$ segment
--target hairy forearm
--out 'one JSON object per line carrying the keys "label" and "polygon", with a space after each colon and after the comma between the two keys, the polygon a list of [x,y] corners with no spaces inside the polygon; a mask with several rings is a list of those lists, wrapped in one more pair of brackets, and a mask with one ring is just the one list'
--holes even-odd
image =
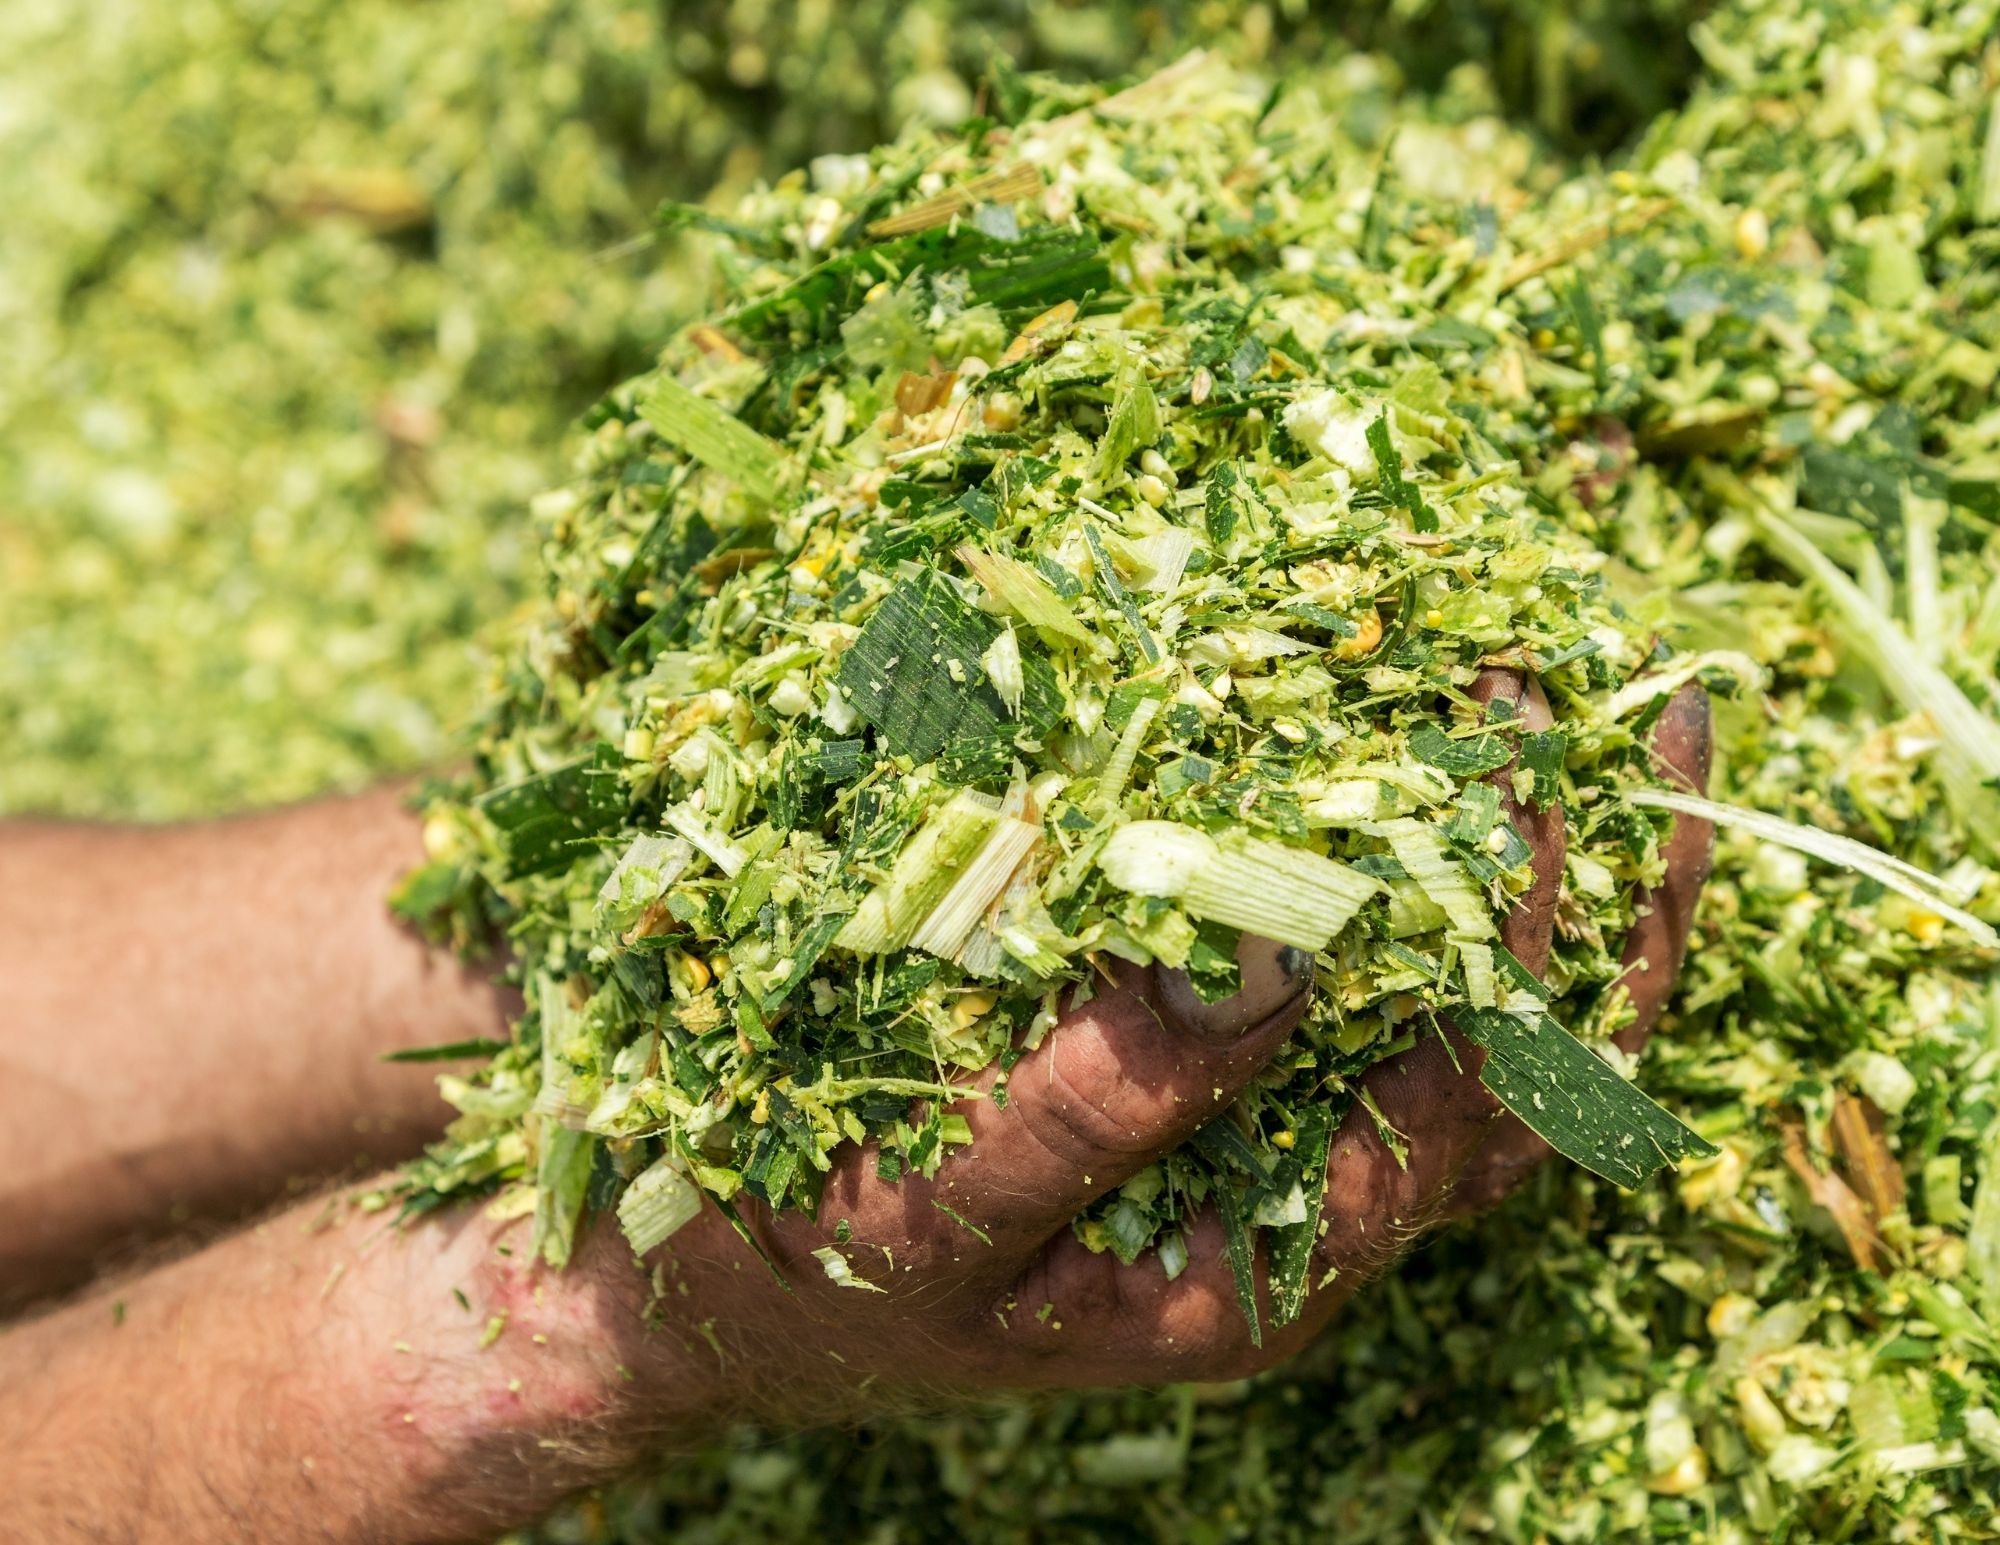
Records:
{"label": "hairy forearm", "polygon": [[0,1298],[19,1298],[79,1279],[113,1240],[168,1229],[190,1214],[223,1215],[265,1204],[289,1182],[331,1173],[364,1153],[377,1160],[399,1158],[434,1134],[448,1114],[434,1095],[431,1069],[383,1065],[381,1055],[400,1046],[498,1033],[507,1008],[484,972],[468,970],[430,949],[386,913],[383,896],[421,852],[417,820],[388,791],[236,820],[160,830],[17,823],[0,828],[0,1090]]}
{"label": "hairy forearm", "polygon": [[[532,1271],[505,1244],[509,1234],[473,1209],[397,1232],[378,1217],[315,1229],[324,1207],[309,1203],[191,1258],[0,1335],[0,1537],[48,1544],[237,1538],[272,1542],[482,1540],[546,1511],[571,1490],[608,1478],[648,1446],[714,1420],[707,1403],[718,1365],[707,1347],[643,1330],[645,1279],[629,1259],[581,1264],[558,1277]],[[630,1364],[643,1362],[652,1394],[643,1408]]]}

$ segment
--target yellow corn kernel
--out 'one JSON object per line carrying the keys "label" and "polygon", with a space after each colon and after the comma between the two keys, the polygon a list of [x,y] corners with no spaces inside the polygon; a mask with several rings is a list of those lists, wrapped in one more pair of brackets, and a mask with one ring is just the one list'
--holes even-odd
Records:
{"label": "yellow corn kernel", "polygon": [[983,991],[976,991],[962,995],[951,1009],[950,1016],[955,1028],[962,1031],[968,1029],[981,1017],[993,1008],[997,1000],[994,993]]}
{"label": "yellow corn kernel", "polygon": [[1740,1428],[1761,1451],[1768,1452],[1786,1437],[1789,1430],[1785,1417],[1756,1378],[1747,1375],[1737,1379],[1733,1387],[1738,1409]]}
{"label": "yellow corn kernel", "polygon": [[768,1088],[760,1088],[756,1094],[750,1114],[750,1119],[753,1124],[767,1124],[770,1118],[770,1098]]}
{"label": "yellow corn kernel", "polygon": [[1332,650],[1334,657],[1341,660],[1358,659],[1372,652],[1379,644],[1383,635],[1383,624],[1379,612],[1371,608],[1355,620],[1357,629],[1353,637],[1339,641]]}
{"label": "yellow corn kernel", "polygon": [[1945,922],[1941,916],[1924,909],[1912,909],[1906,924],[1907,932],[1922,945],[1935,945],[1943,937]]}
{"label": "yellow corn kernel", "polygon": [[1657,1494],[1675,1496],[1689,1495],[1708,1483],[1709,1475],[1708,1461],[1702,1448],[1696,1444],[1669,1470],[1648,1479],[1648,1489]]}
{"label": "yellow corn kernel", "polygon": [[708,987],[713,980],[713,973],[706,962],[699,957],[691,954],[681,956],[691,991],[698,994]]}
{"label": "yellow corn kernel", "polygon": [[1677,1188],[1683,1204],[1691,1208],[1700,1208],[1737,1195],[1749,1167],[1742,1153],[1725,1142],[1715,1157],[1687,1169],[1678,1177]]}
{"label": "yellow corn kernel", "polygon": [[1011,431],[1018,428],[1023,418],[1023,404],[1020,397],[1010,392],[995,392],[986,399],[982,413],[982,420],[987,429],[1002,432]]}
{"label": "yellow corn kernel", "polygon": [[1754,207],[1746,207],[1738,216],[1733,237],[1740,256],[1747,260],[1754,260],[1764,255],[1770,244],[1770,229],[1768,219],[1762,211]]}
{"label": "yellow corn kernel", "polygon": [[1711,1305],[1706,1316],[1707,1328],[1712,1336],[1719,1339],[1736,1334],[1746,1328],[1757,1312],[1757,1303],[1746,1295],[1734,1293],[1723,1293]]}
{"label": "yellow corn kernel", "polygon": [[1290,1129],[1284,1129],[1274,1134],[1271,1140],[1274,1146],[1283,1150],[1291,1150],[1296,1144],[1296,1133]]}
{"label": "yellow corn kernel", "polygon": [[1427,610],[1424,620],[1426,626],[1432,628],[1441,627],[1444,621],[1444,613],[1439,609],[1434,607]]}

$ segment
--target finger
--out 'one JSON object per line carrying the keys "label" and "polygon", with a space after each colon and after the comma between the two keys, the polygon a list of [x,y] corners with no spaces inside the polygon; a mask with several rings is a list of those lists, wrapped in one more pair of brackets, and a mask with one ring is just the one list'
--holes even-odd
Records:
{"label": "finger", "polygon": [[[1312,1337],[1355,1290],[1394,1260],[1432,1219],[1436,1202],[1492,1120],[1491,1098],[1435,1035],[1370,1075],[1374,1097],[1386,1110],[1423,1111],[1423,1129],[1401,1166],[1358,1104],[1349,1111],[1334,1139],[1322,1216],[1327,1226],[1308,1267],[1306,1311],[1290,1327],[1275,1326],[1267,1273],[1257,1270],[1259,1338],[1253,1338],[1227,1254],[1225,1231],[1213,1206],[1205,1207],[1184,1230],[1188,1264],[1171,1282],[1156,1251],[1127,1266],[1109,1252],[1093,1252],[1068,1229],[1050,1238],[980,1326],[980,1338],[1009,1381],[1028,1388],[1243,1377],[1296,1350]],[[1458,1056],[1473,1049],[1461,1039]]]}
{"label": "finger", "polygon": [[1312,960],[1305,952],[1259,939],[1244,939],[1238,949],[1241,989],[1229,999],[1204,1005],[1182,973],[1112,961],[1096,995],[1073,1007],[1005,1078],[1005,1099],[969,1099],[955,1107],[971,1127],[972,1141],[946,1158],[933,1178],[878,1179],[873,1147],[849,1151],[827,1178],[816,1225],[799,1220],[779,1225],[785,1243],[819,1244],[836,1219],[847,1221],[851,1238],[892,1245],[900,1268],[958,1264],[1010,1274],[1087,1202],[1131,1178],[1236,1098],[1296,1026],[1311,992]]}
{"label": "finger", "polygon": [[[1184,1272],[1170,1280],[1156,1251],[1127,1266],[1110,1253],[1093,1253],[1069,1230],[1051,1239],[991,1314],[979,1321],[976,1336],[1001,1383],[1018,1388],[1054,1388],[1235,1379],[1253,1373],[1301,1344],[1299,1331],[1267,1332],[1261,1348],[1253,1338],[1238,1297],[1219,1218],[1210,1206],[1189,1223],[1184,1234],[1189,1256]],[[1270,1327],[1268,1296],[1260,1306],[1260,1324]]]}
{"label": "finger", "polygon": [[[1521,802],[1511,793],[1518,756],[1489,777],[1499,790],[1501,811],[1533,852],[1533,882],[1500,925],[1501,943],[1538,977],[1545,971],[1552,950],[1554,922],[1566,854],[1566,826],[1561,806],[1552,802],[1542,810]],[[1490,717],[1495,704],[1511,704],[1512,722],[1532,733],[1553,728],[1553,713],[1538,681],[1514,671],[1488,669],[1474,682],[1469,695],[1486,706]]]}
{"label": "finger", "polygon": [[[1432,1027],[1413,1048],[1372,1068],[1362,1080],[1382,1121],[1359,1103],[1347,1113],[1330,1149],[1319,1251],[1320,1267],[1359,1281],[1377,1272],[1438,1218],[1461,1172],[1482,1148],[1501,1113],[1501,1105],[1478,1079],[1486,1056],[1446,1021]],[[1511,762],[1495,774],[1503,813],[1531,847],[1532,881],[1500,926],[1501,943],[1538,977],[1545,971],[1552,951],[1554,917],[1566,858],[1566,831],[1559,806],[1538,811],[1512,798]],[[1528,731],[1546,730],[1555,721],[1538,684],[1513,672],[1488,671],[1474,684],[1473,695],[1489,704],[1503,700],[1514,705],[1514,721]]]}
{"label": "finger", "polygon": [[[1667,1001],[1686,954],[1694,914],[1711,868],[1714,833],[1712,822],[1679,814],[1663,850],[1666,871],[1661,885],[1638,898],[1636,919],[1624,949],[1622,981],[1630,995],[1636,1018],[1613,1037],[1624,1051],[1635,1053],[1644,1047]],[[1655,723],[1650,742],[1655,768],[1665,783],[1697,795],[1707,793],[1712,749],[1712,724],[1708,695],[1698,686],[1690,684],[1677,693]]]}
{"label": "finger", "polygon": [[[1663,851],[1667,866],[1661,886],[1639,897],[1636,920],[1622,952],[1622,981],[1630,995],[1634,1018],[1613,1036],[1614,1044],[1634,1055],[1644,1047],[1664,1010],[1685,957],[1694,912],[1709,873],[1713,844],[1712,823],[1679,815]],[[1514,1117],[1500,1121],[1460,1181],[1450,1208],[1454,1217],[1495,1206],[1553,1153],[1549,1145]],[[1655,724],[1650,742],[1656,767],[1665,781],[1698,795],[1706,794],[1712,751],[1711,713],[1707,694],[1692,683],[1675,695]]]}

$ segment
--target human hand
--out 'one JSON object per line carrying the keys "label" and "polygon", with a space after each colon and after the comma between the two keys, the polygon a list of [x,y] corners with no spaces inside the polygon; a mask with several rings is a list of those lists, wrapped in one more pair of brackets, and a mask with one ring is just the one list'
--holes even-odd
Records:
{"label": "human hand", "polygon": [[[1008,1104],[966,1103],[976,1139],[929,1179],[879,1180],[872,1149],[852,1149],[837,1158],[816,1220],[745,1206],[746,1219],[788,1286],[780,1286],[712,1208],[661,1251],[664,1337],[627,1336],[620,1357],[641,1375],[665,1362],[678,1380],[696,1339],[713,1342],[715,1414],[781,1421],[851,1415],[888,1395],[1236,1377],[1280,1359],[1320,1331],[1345,1299],[1431,1223],[1499,1200],[1549,1152],[1478,1082],[1484,1054],[1448,1027],[1363,1078],[1387,1124],[1408,1139],[1408,1162],[1400,1164],[1358,1104],[1335,1135],[1309,1299],[1297,1323],[1253,1346],[1212,1208],[1189,1232],[1189,1269],[1171,1282],[1156,1257],[1128,1265],[1084,1247],[1067,1226],[1081,1207],[1125,1182],[1227,1105],[1257,1074],[1300,1018],[1309,990],[1309,962],[1299,952],[1246,940],[1241,994],[1204,1007],[1177,973],[1115,965],[1106,990],[1077,1007],[1010,1074]],[[1668,849],[1668,876],[1624,952],[1635,1017],[1618,1042],[1635,1051],[1657,1022],[1685,949],[1692,908],[1706,874],[1710,834],[1701,822],[1680,821]],[[1562,814],[1504,803],[1533,852],[1534,883],[1501,929],[1507,949],[1539,975],[1550,957],[1565,852]],[[1652,746],[1665,770],[1698,791],[1706,785],[1707,701],[1690,687],[1662,715]],[[1494,669],[1472,689],[1477,700],[1512,697],[1528,730],[1553,722],[1538,687]],[[584,1277],[630,1300],[635,1277],[612,1231],[600,1229]],[[833,1247],[871,1292],[830,1281],[813,1252]]]}

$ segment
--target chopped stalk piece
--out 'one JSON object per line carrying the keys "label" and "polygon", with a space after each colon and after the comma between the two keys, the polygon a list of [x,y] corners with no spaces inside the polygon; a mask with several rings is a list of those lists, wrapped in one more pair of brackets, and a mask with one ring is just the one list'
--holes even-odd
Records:
{"label": "chopped stalk piece", "polygon": [[976,926],[985,918],[1008,886],[1020,864],[1041,838],[1039,826],[1013,819],[999,819],[993,824],[990,833],[910,939],[911,946],[948,959],[957,958]]}
{"label": "chopped stalk piece", "polygon": [[676,1154],[665,1155],[632,1180],[618,1202],[617,1216],[633,1253],[642,1257],[652,1252],[700,1212],[701,1192],[687,1177],[684,1165]]}
{"label": "chopped stalk piece", "polygon": [[727,876],[735,878],[748,860],[747,854],[724,834],[717,831],[704,813],[685,803],[669,807],[662,817],[689,844],[708,858]]}
{"label": "chopped stalk piece", "polygon": [[1834,605],[1851,649],[1872,667],[1883,688],[1913,712],[1928,713],[1943,741],[1938,753],[1948,791],[1961,810],[1975,839],[1990,851],[2000,852],[2000,722],[1979,710],[1952,679],[1911,643],[1905,632],[1803,534],[1775,510],[1760,505],[1756,514],[1758,529],[1771,549],[1789,566],[1815,583]]}
{"label": "chopped stalk piece", "polygon": [[1094,802],[1100,810],[1110,810],[1117,806],[1150,727],[1160,708],[1159,700],[1148,697],[1138,701],[1099,777]]}
{"label": "chopped stalk piece", "polygon": [[897,858],[887,878],[868,894],[834,939],[835,945],[859,954],[878,954],[906,947],[931,918],[985,844],[999,818],[999,801],[972,791],[962,791],[935,812]]}
{"label": "chopped stalk piece", "polygon": [[1138,821],[1117,828],[1099,856],[1099,866],[1108,881],[1124,891],[1177,900],[1190,915],[1314,952],[1324,949],[1370,898],[1382,891],[1379,883],[1333,860],[1275,843],[1237,836],[1222,844],[1198,830],[1168,822]]}
{"label": "chopped stalk piece", "polygon": [[1498,931],[1490,908],[1459,864],[1448,855],[1435,828],[1413,819],[1401,818],[1391,821],[1366,825],[1361,830],[1386,840],[1408,876],[1444,914],[1453,933],[1461,939],[1479,940],[1496,936]]}

